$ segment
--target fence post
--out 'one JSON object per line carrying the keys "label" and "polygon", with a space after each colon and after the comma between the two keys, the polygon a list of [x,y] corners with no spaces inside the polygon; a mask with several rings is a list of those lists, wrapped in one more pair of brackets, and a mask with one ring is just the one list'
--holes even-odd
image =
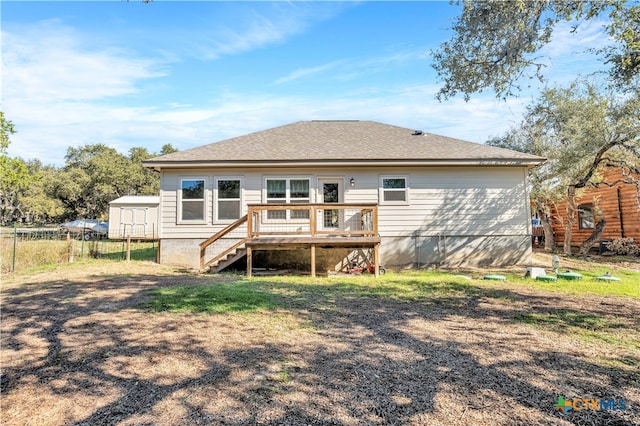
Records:
{"label": "fence post", "polygon": [[16,255],[17,241],[17,222],[14,222],[14,240],[13,249],[12,268],[12,272],[15,272]]}
{"label": "fence post", "polygon": [[73,243],[74,239],[71,239],[70,234],[71,233],[67,232],[66,239],[68,246],[68,262],[70,263],[74,262],[74,245]]}
{"label": "fence post", "polygon": [[127,236],[127,243],[126,256],[126,260],[128,263],[131,259],[130,260],[131,251],[131,235]]}
{"label": "fence post", "polygon": [[81,240],[82,240],[81,245],[81,251],[80,256],[81,258],[84,257],[84,248],[85,234],[85,230],[84,228],[82,229]]}

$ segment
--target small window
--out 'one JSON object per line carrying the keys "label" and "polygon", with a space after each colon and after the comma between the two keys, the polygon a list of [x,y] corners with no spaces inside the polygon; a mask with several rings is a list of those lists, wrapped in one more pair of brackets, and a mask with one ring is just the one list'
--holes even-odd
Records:
{"label": "small window", "polygon": [[404,177],[382,177],[381,181],[381,204],[405,204],[408,202],[407,189],[407,179]]}
{"label": "small window", "polygon": [[584,205],[580,205],[578,209],[579,229],[594,229],[594,223],[593,206],[590,204],[586,204]]}
{"label": "small window", "polygon": [[181,211],[180,215],[181,221],[204,221],[205,215],[205,181],[201,179],[185,179],[181,181],[181,190],[180,194],[181,202]]}
{"label": "small window", "polygon": [[219,179],[217,182],[217,211],[216,215],[217,219],[222,221],[227,220],[236,220],[240,218],[241,210],[241,181],[238,179]]}

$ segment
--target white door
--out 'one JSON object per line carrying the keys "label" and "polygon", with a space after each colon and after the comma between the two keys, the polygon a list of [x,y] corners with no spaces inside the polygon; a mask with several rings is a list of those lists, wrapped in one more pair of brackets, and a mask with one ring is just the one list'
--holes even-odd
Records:
{"label": "white door", "polygon": [[[319,198],[322,204],[337,204],[342,202],[343,196],[343,179],[323,179],[319,179]],[[340,209],[323,209],[321,220],[321,229],[326,230],[341,229],[342,215]]]}

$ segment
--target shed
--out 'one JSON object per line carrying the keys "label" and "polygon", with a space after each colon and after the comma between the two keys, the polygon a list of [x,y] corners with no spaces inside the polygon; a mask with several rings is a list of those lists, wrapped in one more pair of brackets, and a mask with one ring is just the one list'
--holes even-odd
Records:
{"label": "shed", "polygon": [[112,239],[120,239],[128,237],[153,240],[157,239],[159,233],[158,224],[160,196],[124,196],[110,202],[109,217],[109,227],[108,236]]}

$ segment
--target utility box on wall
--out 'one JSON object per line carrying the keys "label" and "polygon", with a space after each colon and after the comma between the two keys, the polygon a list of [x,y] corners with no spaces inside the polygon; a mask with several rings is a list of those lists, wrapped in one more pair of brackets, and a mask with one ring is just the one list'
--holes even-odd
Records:
{"label": "utility box on wall", "polygon": [[158,239],[159,229],[158,230],[159,216],[159,196],[123,196],[111,202],[109,212],[109,238],[114,239],[132,238],[153,240]]}

